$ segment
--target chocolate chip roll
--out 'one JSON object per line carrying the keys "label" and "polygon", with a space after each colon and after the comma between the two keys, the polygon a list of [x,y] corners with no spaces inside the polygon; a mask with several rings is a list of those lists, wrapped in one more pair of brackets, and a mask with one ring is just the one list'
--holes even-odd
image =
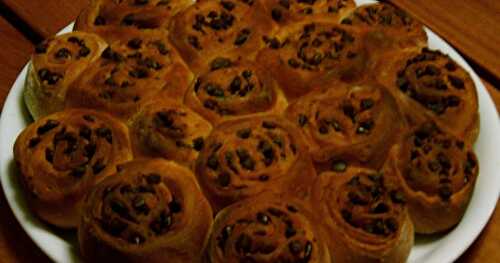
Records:
{"label": "chocolate chip roll", "polygon": [[97,33],[101,35],[107,40],[112,42],[119,38],[125,32],[130,29],[137,29],[141,30],[150,29],[160,29],[167,30],[173,17],[175,14],[191,5],[193,1],[189,0],[176,0],[172,1],[168,0],[122,0],[118,1],[114,0],[91,0],[78,17],[75,24],[75,30]]}
{"label": "chocolate chip roll", "polygon": [[471,144],[441,130],[432,122],[426,122],[412,130],[406,137],[403,144],[394,148],[389,164],[399,171],[398,178],[407,196],[410,214],[415,225],[416,232],[428,234],[446,231],[456,225],[461,219],[469,202],[478,175],[479,165]]}
{"label": "chocolate chip roll", "polygon": [[276,27],[270,17],[266,16],[264,7],[261,0],[213,0],[209,1],[199,1],[176,16],[172,23],[170,35],[171,40],[194,73],[201,73],[206,71],[217,57],[229,57],[233,61],[242,58],[250,59],[263,46],[262,37],[272,32]]}
{"label": "chocolate chip roll", "polygon": [[325,21],[338,21],[356,8],[356,3],[352,0],[315,0],[311,1],[297,0],[267,0],[265,3],[268,15],[271,16],[274,21],[280,25],[285,25],[296,22],[306,20],[310,21],[312,20],[316,21],[320,20]]}
{"label": "chocolate chip roll", "polygon": [[186,95],[185,103],[214,124],[229,120],[245,117],[266,114],[282,114],[288,105],[287,101],[278,85],[269,72],[252,62],[242,62],[238,63],[228,62],[223,67],[214,69],[206,73],[199,75],[190,88]]}
{"label": "chocolate chip roll", "polygon": [[67,90],[79,75],[96,60],[97,60],[107,45],[100,37],[94,34],[79,32],[74,32],[48,38],[35,47],[35,51],[31,58],[31,62],[28,70],[24,95],[25,102],[30,113],[35,120],[63,109]]}
{"label": "chocolate chip roll", "polygon": [[[420,49],[427,46],[427,36],[424,30],[423,25],[404,11],[389,3],[377,3],[359,6],[348,16],[340,22],[345,25],[350,25],[358,27],[367,27],[376,32],[372,36],[373,38],[382,38],[381,40],[385,43],[378,43],[387,47],[399,49]],[[377,35],[383,33],[384,36]]]}
{"label": "chocolate chip roll", "polygon": [[448,56],[443,54],[439,51],[435,51],[425,48],[420,52],[410,52],[396,59],[392,65],[382,69],[382,71],[378,76],[381,82],[387,86],[395,96],[409,120],[416,125],[429,118],[435,120],[438,125],[460,138],[464,138],[468,141],[474,142],[479,132],[479,124],[478,101],[476,87],[468,73]]}
{"label": "chocolate chip roll", "polygon": [[18,175],[23,187],[28,204],[36,215],[46,222],[61,228],[73,228],[77,226],[80,215],[80,209],[83,197],[95,184],[116,171],[116,165],[131,159],[132,155],[128,131],[125,125],[107,114],[91,110],[79,109],[72,109],[59,112],[42,118],[28,126],[17,138],[14,147],[14,158],[20,172]]}
{"label": "chocolate chip roll", "polygon": [[215,128],[207,139],[205,145],[197,161],[196,168],[196,175],[201,186],[215,211],[219,210],[237,201],[266,192],[281,193],[292,193],[302,198],[306,198],[309,193],[311,184],[315,177],[315,173],[308,155],[306,146],[298,129],[284,118],[272,116],[257,117],[225,122]]}
{"label": "chocolate chip roll", "polygon": [[92,108],[106,111],[122,119],[126,119],[138,111],[141,105],[155,97],[168,97],[181,100],[185,93],[192,78],[192,74],[182,60],[179,55],[169,42],[164,32],[158,31],[141,32],[131,31],[123,39],[113,44],[105,50],[93,66],[87,69],[81,76],[70,88],[67,101],[67,107],[81,107]]}
{"label": "chocolate chip roll", "polygon": [[215,263],[253,262],[257,263],[272,262],[292,262],[327,263],[331,262],[325,240],[322,236],[323,232],[311,213],[304,205],[293,199],[286,199],[270,195],[265,195],[253,198],[232,205],[224,209],[217,215],[205,253],[206,262]]}
{"label": "chocolate chip roll", "polygon": [[86,197],[78,232],[81,253],[84,259],[89,262],[170,262],[175,263],[194,262],[200,262],[201,251],[212,223],[212,211],[207,201],[200,190],[191,171],[179,164],[161,159],[144,159],[125,163],[119,167],[119,172],[114,176],[109,177],[94,188]]}
{"label": "chocolate chip roll", "polygon": [[395,171],[387,169],[382,172],[369,169],[350,166],[342,172],[329,172],[321,174],[315,185],[313,193],[313,205],[326,226],[330,252],[333,262],[359,263],[374,262],[406,262],[414,241],[414,228],[409,215],[405,201],[405,197],[395,179]]}
{"label": "chocolate chip roll", "polygon": [[290,105],[285,114],[289,119],[297,124],[305,135],[311,153],[320,170],[331,170],[346,158],[359,164],[376,168],[382,166],[392,145],[398,141],[399,134],[405,129],[406,125],[394,98],[380,85],[373,82],[356,85],[348,85],[340,83],[332,83],[324,90],[313,92]]}
{"label": "chocolate chip roll", "polygon": [[364,74],[368,63],[367,53],[364,47],[364,32],[354,28],[347,28],[336,23],[304,22],[285,27],[274,37],[265,39],[269,46],[258,53],[257,59],[258,63],[266,67],[278,81],[288,99],[293,100],[308,93],[315,86],[326,81],[337,80],[348,82],[353,82],[364,78]]}
{"label": "chocolate chip roll", "polygon": [[194,163],[198,156],[199,151],[203,149],[205,140],[212,128],[211,124],[196,113],[178,102],[168,99],[157,99],[146,105],[131,119],[131,139],[135,157],[161,157],[172,160],[190,167],[194,167]]}

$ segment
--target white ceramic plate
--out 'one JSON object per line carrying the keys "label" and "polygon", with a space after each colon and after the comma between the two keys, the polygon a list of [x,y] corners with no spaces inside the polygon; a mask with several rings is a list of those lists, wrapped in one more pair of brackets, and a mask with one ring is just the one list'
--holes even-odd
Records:
{"label": "white ceramic plate", "polygon": [[[500,120],[494,104],[489,96],[487,91],[476,74],[460,55],[442,39],[426,28],[429,39],[429,46],[433,49],[437,49],[449,55],[470,73],[478,90],[481,122],[480,133],[475,149],[480,165],[480,172],[470,204],[460,224],[447,234],[428,237],[417,236],[415,245],[411,252],[409,262],[443,263],[455,261],[473,242],[484,227],[493,212],[500,193],[500,177],[496,174],[500,169],[500,159],[497,154],[500,147]],[[19,133],[32,121],[24,105],[22,94],[27,68],[26,66],[20,73],[7,98],[0,118],[0,178],[6,198],[20,224],[37,245],[53,260],[57,262],[81,262],[75,233],[68,231],[64,232],[50,227],[38,220],[29,210],[16,177],[17,173],[13,159],[13,145]],[[373,1],[365,0],[357,0],[357,4],[365,4]],[[71,31],[72,24],[61,31],[62,33]]]}

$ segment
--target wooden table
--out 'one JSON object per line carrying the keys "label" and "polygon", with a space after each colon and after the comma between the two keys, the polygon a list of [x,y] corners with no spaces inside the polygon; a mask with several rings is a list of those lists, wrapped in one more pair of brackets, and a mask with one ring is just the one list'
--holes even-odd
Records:
{"label": "wooden table", "polygon": [[[500,110],[500,50],[497,46],[500,42],[500,0],[436,0],[432,1],[424,0],[393,0],[393,2],[407,10],[449,41],[465,55],[477,71],[490,92]],[[86,0],[46,0],[42,1],[30,0],[0,0],[0,67],[0,106],[2,106],[8,92],[19,71],[28,60],[34,44],[41,39],[53,34],[62,28],[75,18],[86,3]],[[3,192],[0,191],[0,262],[50,262],[49,258],[42,253],[25,233],[17,222],[7,204]],[[463,263],[480,262],[500,262],[500,206],[497,206],[494,215],[480,236],[458,261]]]}

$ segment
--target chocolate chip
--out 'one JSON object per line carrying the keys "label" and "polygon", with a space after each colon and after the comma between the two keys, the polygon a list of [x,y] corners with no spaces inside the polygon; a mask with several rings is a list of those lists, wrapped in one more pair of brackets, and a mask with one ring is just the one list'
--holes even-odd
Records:
{"label": "chocolate chip", "polygon": [[454,72],[457,68],[456,62],[455,64],[453,61],[449,61],[445,64],[445,68],[449,71]]}
{"label": "chocolate chip", "polygon": [[160,183],[161,181],[161,176],[159,174],[151,173],[152,174],[148,174],[145,178],[146,178],[146,182],[151,185],[155,185]]}
{"label": "chocolate chip", "polygon": [[267,211],[272,215],[276,217],[281,217],[285,215],[285,213],[279,209],[271,207],[270,209],[269,207]]}
{"label": "chocolate chip", "polygon": [[259,181],[260,181],[264,182],[269,180],[269,175],[260,175],[259,177]]}
{"label": "chocolate chip", "polygon": [[269,121],[263,121],[262,123],[262,127],[266,129],[275,129],[277,127],[276,123]]}
{"label": "chocolate chip", "polygon": [[79,166],[73,169],[70,173],[70,175],[75,177],[80,178],[84,176],[86,172],[86,166],[84,165],[80,166]]}
{"label": "chocolate chip", "polygon": [[257,215],[257,221],[261,223],[262,224],[266,225],[270,223],[270,218],[265,214],[261,212],[260,211]]}
{"label": "chocolate chip", "polygon": [[137,196],[134,200],[133,202],[133,206],[135,210],[137,213],[148,214],[150,210],[148,206],[147,206],[144,198],[140,196]]}
{"label": "chocolate chip", "polygon": [[235,45],[240,46],[244,44],[248,39],[249,38],[251,33],[250,29],[246,29],[241,30],[237,36],[234,42]]}
{"label": "chocolate chip", "polygon": [[397,204],[404,204],[406,201],[404,194],[400,191],[393,190],[390,194],[391,198],[392,201]]}
{"label": "chocolate chip", "polygon": [[286,228],[285,229],[285,236],[286,238],[290,238],[296,235],[297,232],[296,231],[292,224],[287,224]]}
{"label": "chocolate chip", "polygon": [[84,46],[83,47],[82,46],[78,52],[78,58],[82,57],[86,57],[90,54],[91,50],[88,47]]}
{"label": "chocolate chip", "polygon": [[446,201],[449,200],[453,193],[451,187],[447,185],[445,185],[438,188],[438,193],[441,198]]}
{"label": "chocolate chip", "polygon": [[460,105],[460,101],[461,101],[459,97],[455,96],[450,96],[448,97],[447,97],[446,101],[448,106],[451,107],[456,107]]}
{"label": "chocolate chip", "polygon": [[387,213],[389,210],[389,206],[388,208],[387,204],[383,203],[379,203],[378,205],[377,203],[377,207],[376,205],[372,210],[373,213],[378,214]]}
{"label": "chocolate chip", "polygon": [[103,52],[101,55],[102,58],[114,61],[115,62],[119,62],[123,61],[123,56],[118,53],[114,51],[109,47],[107,47]]}
{"label": "chocolate chip", "polygon": [[114,236],[118,236],[124,231],[127,229],[128,225],[120,220],[116,219],[111,219],[111,221],[109,222],[104,222],[103,224],[103,228],[109,233]]}
{"label": "chocolate chip", "polygon": [[222,172],[224,173],[220,173],[217,178],[217,182],[220,186],[225,187],[229,186],[229,185],[231,181],[230,175],[228,173]]}
{"label": "chocolate chip", "polygon": [[125,26],[130,26],[134,25],[135,21],[134,16],[134,14],[128,14],[122,19],[121,24]]}
{"label": "chocolate chip", "polygon": [[307,116],[303,114],[299,114],[298,119],[298,125],[299,123],[300,127],[304,127],[308,122],[308,118]]}
{"label": "chocolate chip", "polygon": [[277,8],[273,8],[271,12],[271,15],[274,21],[279,22],[281,21],[282,17],[282,12]]}
{"label": "chocolate chip", "polygon": [[172,223],[172,216],[167,214],[164,212],[162,212],[159,217],[150,224],[150,228],[158,235],[159,235],[168,231]]}
{"label": "chocolate chip", "polygon": [[170,212],[174,213],[178,213],[182,211],[182,207],[180,203],[174,200],[170,202],[168,206],[169,206],[169,208]]}
{"label": "chocolate chip", "polygon": [[39,143],[41,142],[41,138],[39,137],[35,137],[30,140],[28,146],[29,144],[29,148],[33,148],[34,147]]}
{"label": "chocolate chip", "polygon": [[223,7],[224,8],[229,11],[233,10],[235,8],[235,4],[233,2],[227,1],[221,1],[220,3]]}
{"label": "chocolate chip", "polygon": [[146,5],[149,1],[150,0],[135,0],[135,5]]}
{"label": "chocolate chip", "polygon": [[106,168],[106,165],[101,161],[103,160],[98,160],[92,167],[93,172],[94,174],[98,174]]}
{"label": "chocolate chip", "polygon": [[48,120],[45,124],[41,126],[37,129],[37,133],[38,135],[42,135],[51,130],[57,127],[60,123],[58,121],[52,120]]}
{"label": "chocolate chip", "polygon": [[345,172],[347,168],[347,163],[341,160],[334,160],[331,165],[331,169],[336,172]]}
{"label": "chocolate chip", "polygon": [[89,122],[93,122],[95,121],[95,117],[91,115],[85,115],[84,114],[83,119]]}
{"label": "chocolate chip", "polygon": [[82,138],[86,139],[88,141],[92,140],[91,139],[92,130],[89,127],[85,126],[83,127],[81,127],[79,132],[79,136]]}
{"label": "chocolate chip", "polygon": [[302,246],[300,242],[301,241],[295,240],[291,242],[290,242],[288,247],[289,247],[290,252],[294,255],[299,255],[302,251]]}
{"label": "chocolate chip", "polygon": [[129,41],[128,40],[127,46],[132,49],[140,49],[142,44],[142,40],[139,38],[134,38]]}
{"label": "chocolate chip", "polygon": [[236,134],[239,138],[244,139],[248,139],[251,135],[251,129],[249,128],[244,128],[239,130],[238,130]]}
{"label": "chocolate chip", "polygon": [[94,155],[96,151],[96,144],[92,142],[84,146],[84,156],[88,158],[90,160]]}
{"label": "chocolate chip", "polygon": [[217,170],[217,169],[219,165],[217,158],[218,157],[214,154],[212,154],[212,156],[211,154],[207,160],[207,166],[213,170]]}
{"label": "chocolate chip", "polygon": [[211,71],[214,71],[219,69],[231,67],[232,63],[229,59],[221,57],[218,57],[213,60],[212,61],[210,65]]}
{"label": "chocolate chip", "polygon": [[94,25],[99,26],[105,25],[106,23],[106,22],[105,18],[101,16],[97,16],[94,22]]}
{"label": "chocolate chip", "polygon": [[288,205],[287,208],[287,210],[293,213],[299,212],[298,211],[298,210],[295,206],[291,205]]}
{"label": "chocolate chip", "polygon": [[213,97],[217,97],[221,98],[224,97],[224,90],[217,85],[215,84],[210,83],[206,85],[205,89],[208,95],[209,95]]}
{"label": "chocolate chip", "polygon": [[452,75],[448,75],[448,79],[453,86],[458,89],[464,89],[465,87],[464,81],[460,78]]}
{"label": "chocolate chip", "polygon": [[371,99],[363,99],[361,102],[361,107],[363,110],[367,110],[373,107],[374,103],[375,102]]}
{"label": "chocolate chip", "polygon": [[238,253],[245,254],[250,252],[252,247],[252,238],[246,234],[242,233],[238,238],[235,244],[235,248]]}
{"label": "chocolate chip", "polygon": [[46,148],[45,152],[45,156],[46,160],[50,163],[53,163],[54,153],[54,151],[52,149],[48,148]]}
{"label": "chocolate chip", "polygon": [[295,59],[294,58],[290,58],[288,61],[289,66],[295,69],[299,68],[300,67],[300,63]]}
{"label": "chocolate chip", "polygon": [[99,128],[96,131],[97,136],[102,137],[100,138],[105,138],[106,141],[111,144],[112,142],[112,132],[109,128],[103,127]]}
{"label": "chocolate chip", "polygon": [[66,48],[62,48],[60,49],[56,52],[54,56],[56,57],[54,58],[61,59],[65,59],[70,57],[71,56],[71,52]]}
{"label": "chocolate chip", "polygon": [[240,164],[244,169],[249,170],[254,170],[255,168],[255,162],[251,157],[246,149],[242,148],[238,148],[236,151],[237,154],[239,158]]}
{"label": "chocolate chip", "polygon": [[251,78],[253,74],[252,75],[252,71],[249,70],[245,70],[242,72],[242,76],[246,79],[247,79],[247,80]]}
{"label": "chocolate chip", "polygon": [[312,255],[313,247],[311,242],[309,241],[307,241],[305,246],[304,253],[304,258],[305,262],[308,262],[310,259]]}
{"label": "chocolate chip", "polygon": [[236,76],[233,80],[230,85],[230,90],[231,94],[234,94],[240,91],[241,87],[241,78],[238,76]]}
{"label": "chocolate chip", "polygon": [[193,149],[195,149],[197,151],[201,151],[203,149],[204,143],[204,139],[203,137],[199,137],[193,140]]}
{"label": "chocolate chip", "polygon": [[136,68],[136,69],[129,71],[129,76],[131,77],[140,79],[147,78],[149,74],[148,70],[144,68]]}

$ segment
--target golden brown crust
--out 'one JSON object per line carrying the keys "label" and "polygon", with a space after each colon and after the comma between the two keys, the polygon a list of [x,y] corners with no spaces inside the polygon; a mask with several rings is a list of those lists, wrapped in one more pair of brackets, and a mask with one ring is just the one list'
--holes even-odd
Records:
{"label": "golden brown crust", "polygon": [[[385,42],[391,42],[391,49],[395,48],[403,50],[416,49],[420,49],[427,46],[427,36],[424,30],[423,24],[417,21],[404,11],[389,3],[376,3],[359,6],[348,16],[343,19],[341,23],[345,25],[351,25],[357,27],[366,27],[373,31],[370,35],[376,39],[382,34]],[[388,43],[378,43],[384,45],[388,45]]]}
{"label": "golden brown crust", "polygon": [[197,77],[186,94],[185,103],[208,120],[215,125],[228,120],[232,120],[245,117],[268,114],[282,114],[288,105],[287,101],[278,85],[269,72],[253,62],[227,62],[225,67],[212,70]]}
{"label": "golden brown crust", "polygon": [[75,30],[98,33],[111,43],[125,33],[130,29],[160,29],[167,30],[174,15],[192,4],[192,0],[177,0],[173,1],[165,0],[91,0],[87,6],[78,17],[75,24]]}
{"label": "golden brown crust", "polygon": [[224,209],[217,215],[205,253],[205,262],[216,263],[260,262],[294,262],[331,263],[322,230],[311,212],[298,200],[271,195],[262,195],[232,205]]}
{"label": "golden brown crust", "polygon": [[32,116],[35,120],[63,109],[67,90],[69,87],[87,67],[97,60],[107,45],[100,37],[94,34],[81,32],[73,32],[49,38],[36,46],[27,75],[26,86],[24,94],[25,103]]}
{"label": "golden brown crust", "polygon": [[191,171],[173,162],[157,159],[145,159],[130,162],[120,166],[120,171],[114,176],[108,178],[101,183],[87,196],[83,209],[83,213],[78,232],[81,250],[84,258],[90,262],[171,262],[175,263],[194,262],[200,262],[200,256],[208,231],[212,224],[212,212],[208,203],[199,188]]}
{"label": "golden brown crust", "polygon": [[355,9],[355,2],[352,0],[315,0],[311,1],[295,0],[266,0],[265,3],[267,9],[267,13],[274,21],[280,25],[285,25],[301,21],[317,21],[322,20],[320,21],[341,22],[339,20]]}
{"label": "golden brown crust", "polygon": [[446,231],[457,224],[463,215],[471,196],[478,173],[478,162],[470,144],[441,130],[433,122],[427,122],[409,132],[402,145],[394,147],[388,162],[389,169],[398,169],[398,177],[408,200],[409,210],[415,225],[416,232],[428,234]]}
{"label": "golden brown crust", "polygon": [[257,62],[267,68],[277,80],[289,100],[293,100],[308,93],[316,85],[335,80],[350,82],[358,81],[364,78],[369,60],[364,45],[364,34],[362,30],[342,26],[335,23],[313,22],[302,22],[285,27],[273,38],[267,38],[268,48],[262,50],[257,57]]}
{"label": "golden brown crust", "polygon": [[276,26],[270,18],[265,15],[265,10],[261,0],[215,0],[213,1],[199,1],[174,17],[170,32],[170,38],[172,42],[178,49],[180,53],[190,67],[192,71],[198,74],[207,71],[214,60],[219,57],[230,58],[233,62],[243,58],[248,59],[254,56],[255,54],[263,45],[262,37],[269,34],[275,30]]}
{"label": "golden brown crust", "polygon": [[127,127],[107,114],[91,110],[73,109],[56,113],[43,118],[28,126],[17,138],[14,148],[14,157],[20,172],[20,177],[29,205],[37,216],[49,223],[62,228],[73,228],[77,226],[79,219],[81,202],[84,196],[95,184],[116,171],[116,165],[132,158],[129,136]]}
{"label": "golden brown crust", "polygon": [[387,170],[381,173],[374,170],[349,166],[344,172],[330,172],[321,174],[316,182],[313,193],[313,205],[326,226],[329,243],[330,254],[333,262],[363,263],[368,262],[405,262],[413,245],[413,227],[405,203],[404,196],[393,178],[394,171]]}
{"label": "golden brown crust", "polygon": [[205,147],[198,158],[196,166],[196,175],[215,212],[237,201],[266,192],[280,193],[285,192],[292,193],[306,199],[310,189],[309,186],[316,176],[303,139],[297,128],[285,119],[277,116],[267,116],[243,119],[235,121],[225,122],[214,129],[206,142]]}
{"label": "golden brown crust", "polygon": [[474,142],[479,134],[479,120],[477,91],[474,83],[468,73],[448,56],[436,51],[425,48],[418,52],[401,53],[395,57],[387,57],[393,63],[386,63],[386,66],[381,66],[381,71],[378,78],[390,91],[394,95],[407,117],[414,126],[429,118],[435,121],[442,128],[453,134],[470,142]]}
{"label": "golden brown crust", "polygon": [[157,99],[146,105],[131,119],[130,129],[133,149],[135,157],[161,157],[178,162],[187,166],[193,168],[199,152],[203,149],[204,143],[212,128],[211,124],[196,113],[180,103],[169,99]]}
{"label": "golden brown crust", "polygon": [[[391,146],[398,141],[399,134],[404,130],[406,125],[402,119],[402,115],[393,97],[380,85],[374,82],[368,82],[363,84],[349,85],[341,83],[332,83],[323,90],[313,92],[295,102],[287,109],[286,116],[299,127],[304,134],[312,156],[321,171],[334,169],[339,163],[348,161],[376,168],[381,167]],[[349,160],[341,160],[345,157]]]}
{"label": "golden brown crust", "polygon": [[123,39],[113,44],[102,53],[101,57],[94,65],[84,72],[78,80],[71,86],[67,101],[67,107],[87,107],[106,111],[122,119],[126,119],[138,111],[141,105],[156,97],[161,96],[182,99],[192,78],[192,74],[188,69],[176,51],[169,42],[164,32],[158,31],[147,31],[143,32],[131,31]]}

